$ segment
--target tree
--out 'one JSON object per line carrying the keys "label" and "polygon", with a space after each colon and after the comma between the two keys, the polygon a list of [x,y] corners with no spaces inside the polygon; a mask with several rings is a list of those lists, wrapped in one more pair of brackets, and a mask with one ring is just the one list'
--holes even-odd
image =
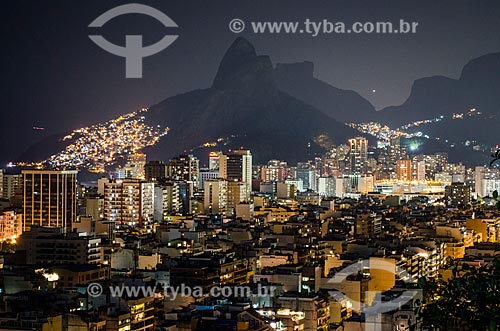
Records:
{"label": "tree", "polygon": [[424,295],[421,312],[425,326],[430,326],[432,330],[447,331],[457,330],[466,331],[472,330],[483,331],[500,330],[500,257],[496,256],[491,264],[487,264],[477,268],[471,267],[465,263],[460,266],[457,262],[449,262],[452,269],[452,276],[449,280],[437,279],[423,279],[419,281],[424,291]]}

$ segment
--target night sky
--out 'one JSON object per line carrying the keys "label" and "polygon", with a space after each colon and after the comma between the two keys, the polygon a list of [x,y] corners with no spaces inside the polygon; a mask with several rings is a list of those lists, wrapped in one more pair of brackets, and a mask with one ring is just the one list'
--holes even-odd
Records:
{"label": "night sky", "polygon": [[[160,9],[178,24],[179,28],[166,28],[153,18],[141,15],[128,15],[115,18],[98,31],[88,28],[89,23],[104,12],[128,1],[39,1],[16,1],[2,2],[0,14],[2,29],[1,76],[0,161],[12,160],[31,145],[45,136],[60,133],[115,117],[158,102],[169,96],[210,85],[222,56],[232,41],[240,35],[250,40],[260,54],[269,54],[274,63],[310,60],[315,63],[315,76],[337,87],[355,90],[374,104],[377,109],[402,103],[408,96],[413,80],[426,76],[441,75],[457,78],[462,68],[469,60],[484,54],[500,51],[500,0],[484,1],[372,1],[338,0],[328,1],[265,0],[225,1],[137,1]],[[419,22],[417,34],[399,35],[321,35],[314,37],[308,35],[264,34],[258,35],[248,32],[237,35],[229,31],[228,24],[233,17],[248,21],[303,21],[307,19],[352,22],[359,21],[398,21],[402,19]],[[87,36],[92,33],[101,34],[115,44],[123,45],[125,34],[142,34],[146,45],[154,43],[166,34],[179,34],[177,41],[160,53],[144,59],[142,79],[125,79],[124,59],[110,54],[95,45]],[[46,127],[45,131],[33,131],[32,126]]]}

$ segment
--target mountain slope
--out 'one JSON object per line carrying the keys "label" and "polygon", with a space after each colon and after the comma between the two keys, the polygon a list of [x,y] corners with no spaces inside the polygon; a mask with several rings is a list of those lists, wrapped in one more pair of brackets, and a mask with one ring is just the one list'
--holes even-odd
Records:
{"label": "mountain slope", "polygon": [[314,77],[314,66],[312,62],[301,62],[303,63],[277,64],[275,72],[278,86],[280,89],[319,109],[331,117],[343,123],[358,122],[366,122],[368,118],[372,118],[375,114],[375,110],[372,104],[357,93],[353,91],[340,89],[330,85]]}
{"label": "mountain slope", "polygon": [[[147,109],[78,130],[65,137],[67,144],[60,136],[51,143],[46,141],[31,148],[31,151],[38,151],[37,156],[44,155],[49,165],[60,167],[66,165],[102,171],[104,167],[110,167],[118,159],[138,150],[143,150],[150,159],[166,160],[186,151],[206,157],[206,149],[238,149],[242,146],[251,150],[256,162],[264,162],[273,158],[294,162],[307,159],[325,151],[324,146],[332,142],[345,143],[348,138],[360,133],[335,120],[316,108],[280,90],[275,77],[275,71],[269,57],[257,55],[253,46],[245,39],[238,37],[225,53],[211,87],[192,91],[169,98]],[[54,155],[51,145],[60,146],[60,152]],[[40,157],[34,160],[25,159],[31,155],[24,154],[22,161],[40,161]]]}
{"label": "mountain slope", "polygon": [[[500,113],[500,53],[494,53],[477,58],[466,64],[459,79],[453,79],[441,76],[437,76],[420,79],[414,82],[409,98],[402,105],[389,107],[378,112],[375,119],[393,126],[398,126],[418,120],[434,118],[441,115],[449,116],[455,113],[464,113],[473,108],[487,115],[492,115]],[[466,129],[474,130],[481,129],[476,125],[472,125]]]}
{"label": "mountain slope", "polygon": [[186,148],[191,149],[222,137],[234,136],[226,148],[237,148],[243,146],[252,150],[257,162],[277,158],[293,162],[309,157],[323,150],[314,141],[317,136],[325,133],[332,141],[345,142],[348,137],[356,135],[357,132],[329,117],[317,109],[279,90],[276,82],[273,68],[269,57],[256,55],[254,48],[246,39],[238,38],[227,51],[222,61],[212,86],[208,89],[195,91],[170,98],[150,108],[146,118],[150,123],[168,125],[171,129],[167,137],[146,151],[147,154],[164,159],[181,152]]}

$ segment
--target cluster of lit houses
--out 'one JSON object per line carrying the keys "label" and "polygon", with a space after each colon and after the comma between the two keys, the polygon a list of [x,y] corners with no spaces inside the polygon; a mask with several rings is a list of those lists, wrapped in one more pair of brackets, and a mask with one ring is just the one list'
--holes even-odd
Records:
{"label": "cluster of lit houses", "polygon": [[[446,138],[432,137],[419,131],[417,131],[420,126],[424,126],[428,124],[436,123],[444,121],[466,120],[473,117],[483,116],[481,112],[474,108],[470,108],[466,113],[455,113],[450,116],[445,116],[441,115],[435,118],[416,121],[403,125],[399,128],[393,129],[383,124],[377,122],[355,123],[346,123],[346,124],[364,134],[374,136],[381,142],[385,143],[393,139],[402,138],[400,137],[406,138],[421,137],[427,139],[434,139],[452,147],[454,147],[459,144],[477,151],[483,151],[485,147],[484,145],[477,141],[472,141],[468,140],[459,142],[459,143],[450,141]],[[419,148],[415,145],[410,147],[413,149]]]}
{"label": "cluster of lit houses", "polygon": [[169,128],[164,128],[154,127],[145,123],[145,114],[149,109],[143,109],[129,114],[123,115],[109,121],[86,127],[75,130],[62,139],[69,142],[65,149],[47,159],[44,163],[51,168],[85,168],[91,171],[100,173],[104,172],[107,167],[115,163],[116,158],[133,155],[142,148],[156,144],[160,138],[168,133]]}

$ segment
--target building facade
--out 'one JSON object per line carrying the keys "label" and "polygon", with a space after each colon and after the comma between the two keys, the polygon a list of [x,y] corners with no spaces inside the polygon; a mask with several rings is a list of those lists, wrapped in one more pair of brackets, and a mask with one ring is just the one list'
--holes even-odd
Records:
{"label": "building facade", "polygon": [[111,180],[104,184],[104,217],[109,221],[113,221],[119,224],[128,225],[132,226],[138,224],[146,224],[154,221],[154,184],[139,180],[129,179],[123,180]]}
{"label": "building facade", "polygon": [[60,227],[67,229],[71,229],[71,224],[76,220],[77,214],[77,177],[78,171],[74,170],[66,170],[62,171],[50,170],[23,170],[23,218],[22,231],[29,230],[31,226]]}

